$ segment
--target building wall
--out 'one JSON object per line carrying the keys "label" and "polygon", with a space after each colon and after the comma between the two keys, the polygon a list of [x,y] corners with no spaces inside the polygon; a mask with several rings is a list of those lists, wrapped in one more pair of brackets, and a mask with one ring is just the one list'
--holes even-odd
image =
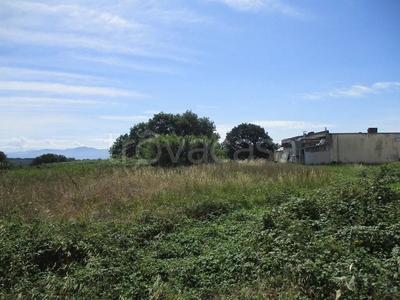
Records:
{"label": "building wall", "polygon": [[290,150],[288,149],[284,150],[282,150],[276,151],[274,153],[274,160],[275,162],[286,163],[289,161],[290,155]]}
{"label": "building wall", "polygon": [[355,133],[350,134],[331,134],[330,141],[330,162],[353,163],[380,163],[398,161],[400,160],[400,133]]}
{"label": "building wall", "polygon": [[326,164],[331,162],[330,159],[329,145],[322,145],[320,146],[312,147],[304,149],[304,156],[305,158],[304,163],[308,165],[313,164]]}

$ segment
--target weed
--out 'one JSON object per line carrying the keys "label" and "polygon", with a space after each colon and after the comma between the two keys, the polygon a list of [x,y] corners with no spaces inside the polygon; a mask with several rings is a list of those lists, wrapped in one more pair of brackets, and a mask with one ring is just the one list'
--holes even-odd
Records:
{"label": "weed", "polygon": [[380,166],[307,166],[270,164],[265,162],[229,163],[169,169],[131,166],[129,162],[105,162],[71,163],[43,168],[12,170],[0,174],[0,298],[53,299],[294,299],[396,299],[400,297],[399,275],[400,271],[400,192],[397,186],[400,182],[399,163]]}

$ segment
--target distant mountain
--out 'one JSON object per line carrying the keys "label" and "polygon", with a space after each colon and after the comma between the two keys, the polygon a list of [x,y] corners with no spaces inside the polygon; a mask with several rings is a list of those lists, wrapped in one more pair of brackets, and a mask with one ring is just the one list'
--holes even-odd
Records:
{"label": "distant mountain", "polygon": [[109,158],[109,154],[108,149],[99,149],[88,147],[79,147],[77,148],[61,150],[50,149],[34,150],[19,152],[11,152],[7,153],[7,158],[34,158],[41,155],[49,153],[66,156],[68,158],[74,158],[78,160],[87,159],[105,159]]}

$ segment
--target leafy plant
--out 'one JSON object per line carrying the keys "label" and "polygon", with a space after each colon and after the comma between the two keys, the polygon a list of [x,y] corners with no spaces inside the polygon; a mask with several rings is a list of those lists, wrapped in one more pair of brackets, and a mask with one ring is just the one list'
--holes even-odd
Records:
{"label": "leafy plant", "polygon": [[[400,271],[400,190],[392,185],[399,183],[398,164],[365,167],[360,175],[360,166],[316,167],[267,164],[263,162],[214,164],[169,169],[137,166],[128,160],[82,163],[75,162],[53,165],[48,168],[31,168],[14,170],[0,174],[0,299],[41,299],[45,298],[76,299],[96,298],[101,299],[398,299],[400,295],[399,275]],[[351,180],[337,180],[340,176]]]}

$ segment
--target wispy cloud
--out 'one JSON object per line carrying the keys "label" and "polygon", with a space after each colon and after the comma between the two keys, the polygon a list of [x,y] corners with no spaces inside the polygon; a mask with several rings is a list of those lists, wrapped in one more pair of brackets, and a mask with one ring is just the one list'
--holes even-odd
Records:
{"label": "wispy cloud", "polygon": [[[58,130],[65,128],[71,128],[75,126],[81,126],[86,121],[82,118],[68,114],[63,112],[56,114],[51,111],[45,114],[33,114],[29,112],[21,111],[17,117],[15,114],[4,115],[0,120],[0,128],[8,135],[20,132],[22,132],[27,135],[38,135],[42,134],[46,132]],[[15,122],[15,119],[18,117],[24,120],[23,122]]]}
{"label": "wispy cloud", "polygon": [[159,64],[142,63],[136,62],[132,62],[132,60],[127,61],[116,57],[104,56],[76,56],[77,59],[87,61],[103,64],[115,67],[127,69],[132,69],[141,71],[146,72],[156,73],[177,74],[181,72],[174,67],[162,66]]}
{"label": "wispy cloud", "polygon": [[148,97],[147,95],[119,89],[111,88],[84,86],[68,85],[56,83],[30,82],[12,81],[0,81],[0,90],[7,91],[32,91],[48,93],[59,94],[70,94],[91,95],[95,95],[113,97]]}
{"label": "wispy cloud", "polygon": [[287,121],[280,120],[264,121],[260,120],[262,121],[256,121],[250,122],[254,124],[259,125],[268,129],[271,128],[276,129],[291,130],[295,129],[296,130],[301,130],[305,129],[310,130],[308,129],[313,129],[329,127],[333,126],[333,125],[325,123],[308,122],[304,121],[295,121],[285,120]]}
{"label": "wispy cloud", "polygon": [[30,44],[42,46],[74,48],[84,48],[94,50],[98,52],[119,53],[132,54],[130,55],[168,57],[168,55],[155,52],[149,47],[147,47],[139,37],[124,37],[131,42],[123,42],[119,39],[102,37],[100,36],[95,37],[86,35],[70,33],[54,33],[30,30],[12,29],[0,28],[0,39],[18,44]]}
{"label": "wispy cloud", "polygon": [[247,12],[258,12],[262,11],[269,12],[276,12],[293,17],[300,18],[304,16],[299,10],[292,6],[285,4],[281,1],[277,0],[215,0],[225,4],[235,10]]}
{"label": "wispy cloud", "polygon": [[204,105],[197,105],[196,107],[200,108],[201,109],[222,109],[222,106],[205,105]]}
{"label": "wispy cloud", "polygon": [[87,139],[93,142],[82,143],[81,141],[72,141],[68,139],[59,139],[55,138],[47,139],[35,139],[24,136],[19,137],[14,137],[6,139],[0,139],[1,144],[6,145],[6,151],[7,155],[10,153],[22,151],[30,150],[49,149],[47,148],[56,149],[66,149],[84,146],[96,146],[100,148],[106,148],[107,145],[104,141],[104,139],[95,139],[97,138]]}
{"label": "wispy cloud", "polygon": [[144,16],[148,19],[148,18],[152,19],[157,22],[161,22],[165,24],[177,23],[182,24],[199,24],[201,25],[214,23],[215,21],[208,16],[199,14],[195,11],[183,6],[179,7],[181,8],[176,7],[170,8],[164,4],[169,2],[157,1],[150,1],[151,3],[150,8],[144,12]]}
{"label": "wispy cloud", "polygon": [[134,115],[132,116],[100,116],[100,119],[116,121],[131,122],[135,122],[148,121],[149,119],[149,117],[148,116]]}
{"label": "wispy cloud", "polygon": [[362,97],[374,93],[384,92],[400,90],[400,82],[378,82],[369,86],[363,85],[354,85],[350,87],[346,88],[338,89],[332,91],[304,94],[299,94],[302,98],[310,100],[316,100],[324,98],[352,97]]}
{"label": "wispy cloud", "polygon": [[16,150],[23,150],[23,148],[40,148],[53,147],[57,147],[57,140],[51,139],[46,139],[36,140],[28,138],[24,136],[20,137],[14,137],[10,139],[6,139],[5,141],[6,145],[10,147],[11,149]]}
{"label": "wispy cloud", "polygon": [[55,25],[59,25],[61,29],[85,31],[91,31],[100,29],[105,30],[142,29],[144,25],[134,21],[125,19],[121,16],[104,11],[74,4],[64,5],[66,4],[56,5],[51,5],[43,3],[34,3],[26,1],[20,1],[16,0],[10,1],[6,0],[4,4],[12,8],[15,12],[11,18],[14,21],[25,27],[26,26],[30,27],[33,25],[37,27],[41,25],[46,20],[36,18],[33,20],[22,18],[28,14],[34,13],[38,16],[57,19]]}
{"label": "wispy cloud", "polygon": [[96,76],[82,74],[78,74],[65,72],[61,72],[46,70],[42,70],[23,68],[4,67],[0,67],[0,79],[5,80],[11,80],[15,79],[20,80],[33,80],[33,79],[42,81],[46,79],[65,81],[77,80],[82,81],[105,81],[106,79]]}
{"label": "wispy cloud", "polygon": [[3,109],[16,108],[20,109],[23,106],[25,110],[27,107],[40,108],[44,108],[48,109],[52,106],[55,106],[61,109],[65,108],[67,106],[72,106],[76,108],[80,106],[93,106],[98,108],[102,105],[119,104],[115,102],[113,103],[94,100],[74,99],[50,98],[45,98],[23,97],[0,97],[0,105]]}
{"label": "wispy cloud", "polygon": [[160,110],[147,110],[142,113],[153,115],[157,114],[161,112]]}
{"label": "wispy cloud", "polygon": [[[0,41],[8,43],[74,49],[91,50],[100,53],[112,53],[172,60],[184,62],[192,61],[191,55],[196,49],[187,49],[182,44],[178,34],[169,27],[178,24],[196,23],[204,24],[207,18],[187,9],[173,9],[167,5],[161,5],[156,1],[151,0],[122,2],[96,5],[96,8],[86,7],[81,4],[59,5],[14,0],[10,1],[4,0],[4,13],[0,12],[2,23],[0,30]],[[50,22],[52,24],[51,31],[48,26]]]}

